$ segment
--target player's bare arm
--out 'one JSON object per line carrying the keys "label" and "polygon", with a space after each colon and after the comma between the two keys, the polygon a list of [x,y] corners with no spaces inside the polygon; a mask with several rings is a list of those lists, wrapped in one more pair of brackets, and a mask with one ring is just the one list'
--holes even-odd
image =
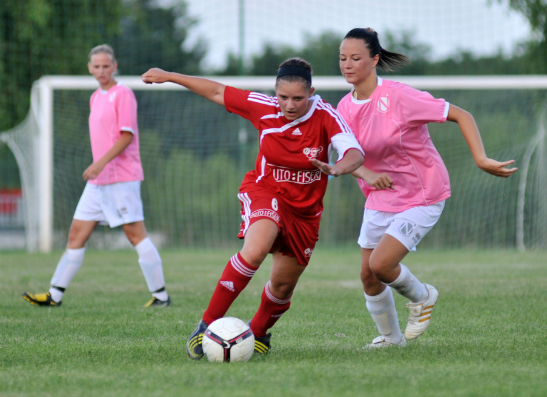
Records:
{"label": "player's bare arm", "polygon": [[373,187],[377,190],[389,189],[394,190],[393,185],[393,181],[391,177],[384,173],[377,173],[369,169],[363,165],[351,173],[354,177],[364,180],[369,186]]}
{"label": "player's bare arm", "polygon": [[128,131],[121,131],[121,136],[107,153],[96,162],[92,164],[84,171],[83,175],[83,179],[87,181],[96,178],[107,164],[120,154],[132,142],[133,138],[133,134]]}
{"label": "player's bare arm", "polygon": [[516,160],[511,160],[503,162],[488,158],[486,155],[480,134],[478,128],[472,115],[468,112],[454,105],[450,104],[447,120],[457,122],[470,149],[476,164],[480,169],[493,175],[506,178],[512,175],[519,168],[506,168],[508,165],[513,164]]}
{"label": "player's bare arm", "polygon": [[346,153],[342,160],[333,165],[326,163],[320,161],[316,159],[310,159],[310,162],[325,174],[330,175],[337,177],[337,176],[350,173],[354,171],[363,164],[364,158],[362,154],[358,150],[354,149],[349,149]]}
{"label": "player's bare arm", "polygon": [[224,95],[225,85],[211,80],[199,77],[180,74],[178,73],[165,71],[159,68],[152,68],[142,75],[142,79],[146,84],[171,82],[186,87],[191,91],[217,104],[224,106]]}

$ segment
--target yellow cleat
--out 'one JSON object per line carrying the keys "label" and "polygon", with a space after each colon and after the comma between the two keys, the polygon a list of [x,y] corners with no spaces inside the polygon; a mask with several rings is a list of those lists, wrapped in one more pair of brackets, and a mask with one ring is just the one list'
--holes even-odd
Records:
{"label": "yellow cleat", "polygon": [[62,303],[62,301],[56,302],[52,300],[50,292],[35,295],[27,293],[28,292],[23,292],[22,296],[25,300],[33,305],[40,306],[59,307]]}

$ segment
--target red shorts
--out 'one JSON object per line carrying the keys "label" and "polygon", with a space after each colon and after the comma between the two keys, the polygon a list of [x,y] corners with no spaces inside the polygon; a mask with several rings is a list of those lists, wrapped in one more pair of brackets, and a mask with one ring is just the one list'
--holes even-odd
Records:
{"label": "red shorts", "polygon": [[246,192],[238,194],[239,199],[241,203],[241,215],[243,219],[238,237],[243,239],[250,225],[259,220],[264,219],[272,220],[278,227],[279,233],[269,253],[278,251],[284,255],[295,257],[299,264],[306,266],[309,262],[319,235],[320,215],[314,216],[308,216],[299,214],[293,211],[290,206],[279,199],[276,193],[262,190]]}

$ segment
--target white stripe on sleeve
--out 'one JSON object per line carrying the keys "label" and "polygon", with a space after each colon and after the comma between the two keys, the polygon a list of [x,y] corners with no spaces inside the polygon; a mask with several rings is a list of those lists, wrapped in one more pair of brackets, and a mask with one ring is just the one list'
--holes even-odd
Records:
{"label": "white stripe on sleeve", "polygon": [[446,118],[448,114],[450,106],[449,102],[445,102],[445,107],[443,115],[444,118]]}
{"label": "white stripe on sleeve", "polygon": [[338,161],[340,161],[344,156],[346,152],[350,149],[356,149],[360,151],[364,156],[365,154],[354,135],[352,133],[350,134],[342,133],[338,133],[331,138],[332,145],[338,154]]}

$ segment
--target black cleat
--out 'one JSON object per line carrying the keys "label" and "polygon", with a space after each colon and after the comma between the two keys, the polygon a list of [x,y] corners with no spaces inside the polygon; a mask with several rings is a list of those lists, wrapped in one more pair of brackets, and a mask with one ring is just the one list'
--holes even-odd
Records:
{"label": "black cleat", "polygon": [[202,347],[202,343],[203,335],[208,326],[203,320],[200,320],[195,330],[190,336],[187,341],[186,346],[187,356],[192,359],[197,360],[201,359],[204,355]]}
{"label": "black cleat", "polygon": [[152,297],[152,299],[144,305],[145,308],[152,307],[152,306],[157,307],[162,307],[171,306],[171,300],[169,296],[168,297],[166,301],[163,301],[155,297]]}
{"label": "black cleat", "polygon": [[266,354],[270,351],[271,347],[271,345],[270,340],[272,335],[273,334],[269,333],[262,337],[256,337],[255,335],[255,344],[254,351],[259,354]]}
{"label": "black cleat", "polygon": [[25,300],[33,305],[42,306],[57,307],[61,305],[63,301],[56,302],[52,300],[50,292],[35,295],[27,293],[28,292],[23,292],[22,296]]}
{"label": "black cleat", "polygon": [[[270,342],[272,333],[269,333],[262,337],[256,337],[255,335],[255,344],[254,351],[259,354],[267,354],[271,348],[271,344]],[[251,326],[252,319],[247,323],[250,328]]]}

